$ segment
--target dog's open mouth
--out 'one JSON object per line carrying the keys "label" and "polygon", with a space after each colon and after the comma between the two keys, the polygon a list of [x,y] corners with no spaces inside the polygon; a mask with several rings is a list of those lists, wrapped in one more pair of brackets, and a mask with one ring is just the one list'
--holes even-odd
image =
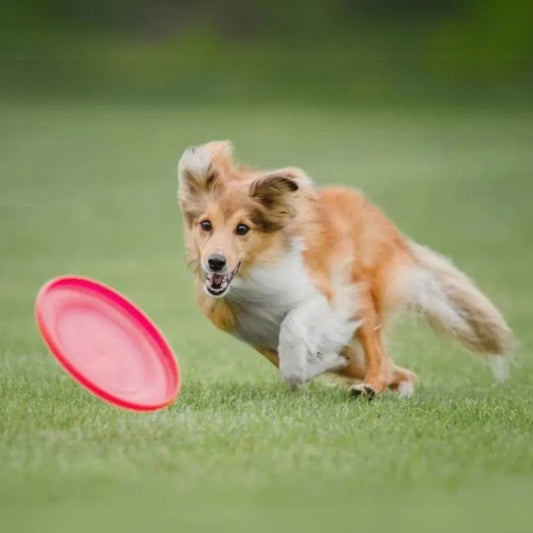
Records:
{"label": "dog's open mouth", "polygon": [[240,267],[240,263],[238,263],[234,270],[229,273],[207,273],[205,277],[205,286],[208,293],[214,296],[222,296],[228,289],[232,280],[237,273]]}

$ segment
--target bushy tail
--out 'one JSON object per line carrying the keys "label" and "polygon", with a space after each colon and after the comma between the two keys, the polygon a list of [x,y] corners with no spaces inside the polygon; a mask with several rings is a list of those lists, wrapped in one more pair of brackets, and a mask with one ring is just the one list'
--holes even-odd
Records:
{"label": "bushy tail", "polygon": [[410,242],[409,246],[418,266],[415,284],[409,290],[409,307],[424,317],[434,330],[453,336],[471,351],[488,356],[494,375],[500,379],[506,379],[508,372],[508,356],[514,345],[514,340],[512,332],[501,314],[486,296],[482,294],[470,279],[455,267],[448,259],[426,247]]}

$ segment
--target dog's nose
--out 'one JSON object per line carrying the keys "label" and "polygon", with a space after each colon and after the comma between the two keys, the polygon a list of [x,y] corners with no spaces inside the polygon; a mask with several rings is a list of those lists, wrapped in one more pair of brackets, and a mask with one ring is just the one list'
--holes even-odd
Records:
{"label": "dog's nose", "polygon": [[226,265],[226,259],[223,254],[218,253],[216,253],[211,255],[208,259],[208,265],[211,271],[216,272],[223,270]]}

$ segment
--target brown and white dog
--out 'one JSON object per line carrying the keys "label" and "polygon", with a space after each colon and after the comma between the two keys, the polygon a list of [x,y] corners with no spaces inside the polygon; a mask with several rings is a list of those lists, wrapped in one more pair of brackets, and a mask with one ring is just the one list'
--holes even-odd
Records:
{"label": "brown and white dog", "polygon": [[395,365],[383,348],[382,335],[391,315],[402,310],[411,310],[426,318],[429,325],[456,338],[472,351],[488,356],[496,375],[502,378],[506,374],[508,354],[513,342],[512,334],[501,314],[467,277],[442,256],[409,240],[373,205],[357,191],[340,187],[315,188],[302,169],[293,168],[265,171],[236,166],[233,161],[231,144],[223,140],[186,149],[179,163],[179,202],[184,218],[187,261],[195,276],[197,301],[201,309],[216,326],[250,344],[279,368],[283,381],[294,388],[325,372],[336,372],[352,381],[351,394],[372,396],[389,388],[404,396],[413,394],[415,375],[410,371]]}

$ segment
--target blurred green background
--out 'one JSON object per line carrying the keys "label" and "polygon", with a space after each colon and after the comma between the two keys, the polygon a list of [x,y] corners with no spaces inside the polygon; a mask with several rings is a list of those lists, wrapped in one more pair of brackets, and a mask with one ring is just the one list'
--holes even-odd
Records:
{"label": "blurred green background", "polygon": [[519,0],[413,0],[249,1],[96,0],[88,3],[57,0],[38,2],[11,2],[3,10],[1,81],[3,91],[26,95],[123,101],[168,102],[175,104],[212,105],[230,101],[243,105],[269,101],[316,105],[386,104],[412,102],[467,102],[479,104],[489,99],[529,99],[533,77],[533,4]]}
{"label": "blurred green background", "polygon": [[[531,2],[485,0],[277,2],[66,1],[22,2],[3,3],[0,39],[0,531],[212,531],[315,531],[365,528],[374,531],[530,531],[533,520],[533,362],[529,356],[533,342],[531,273],[533,268],[533,23]],[[319,381],[297,395],[287,393],[273,368],[246,346],[214,329],[195,307],[191,278],[184,265],[181,223],[176,203],[176,166],[183,147],[215,138],[233,139],[240,159],[268,169],[292,164],[303,167],[319,184],[338,183],[362,188],[411,237],[452,257],[504,311],[519,340],[518,365],[508,383],[499,387],[478,361],[412,323],[400,324],[389,342],[395,360],[420,374],[420,387],[414,400],[401,403],[389,394],[370,404],[352,401],[345,392]],[[179,359],[184,375],[182,395],[170,409],[149,416],[119,411],[94,399],[60,371],[40,340],[33,319],[34,297],[45,280],[62,273],[87,274],[115,287],[143,307],[167,335]]]}

